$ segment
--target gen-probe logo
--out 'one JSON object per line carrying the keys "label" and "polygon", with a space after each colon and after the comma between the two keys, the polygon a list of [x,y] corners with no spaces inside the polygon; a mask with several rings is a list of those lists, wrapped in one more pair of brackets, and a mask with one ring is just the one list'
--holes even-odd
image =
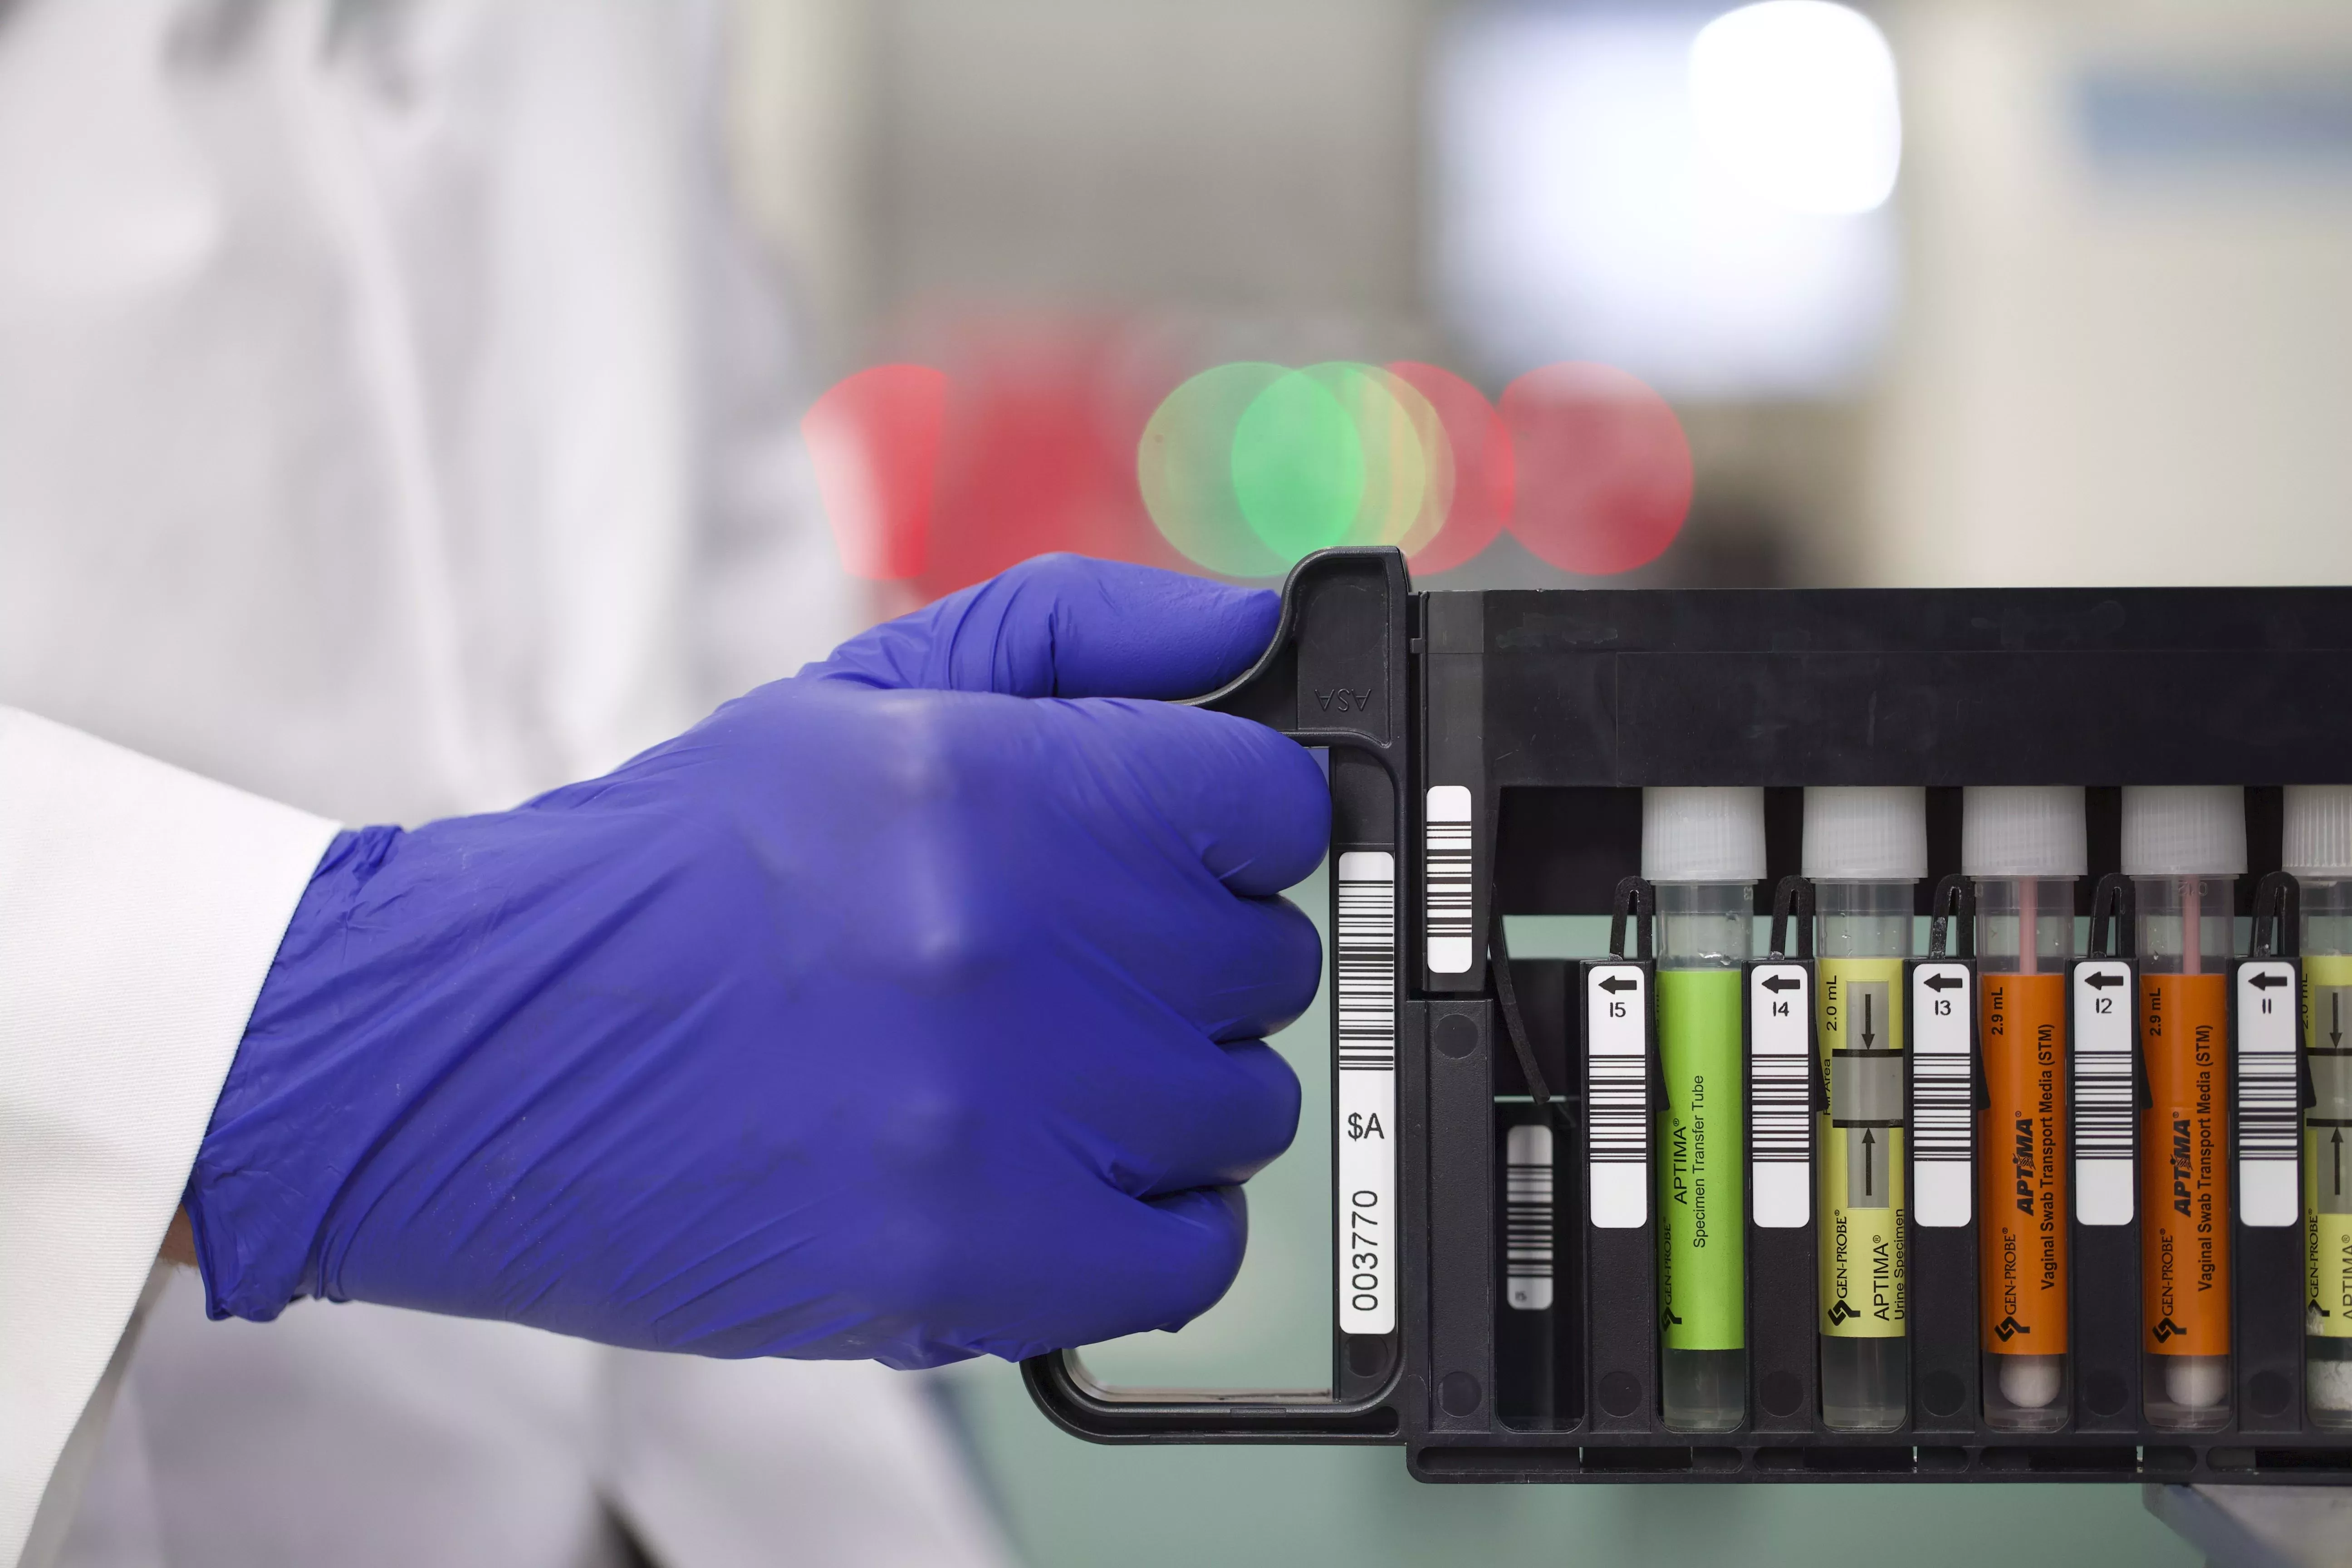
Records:
{"label": "gen-probe logo", "polygon": [[2172,1338],[2186,1336],[2189,1331],[2166,1317],[2160,1320],[2151,1331],[2153,1336],[2162,1344]]}
{"label": "gen-probe logo", "polygon": [[1825,1315],[1833,1326],[1841,1326],[1848,1320],[1858,1318],[1862,1315],[1843,1299],[1832,1304]]}
{"label": "gen-probe logo", "polygon": [[2006,1316],[1994,1329],[1997,1337],[2005,1343],[2019,1333],[2031,1333],[2030,1328],[2018,1322],[2013,1316]]}

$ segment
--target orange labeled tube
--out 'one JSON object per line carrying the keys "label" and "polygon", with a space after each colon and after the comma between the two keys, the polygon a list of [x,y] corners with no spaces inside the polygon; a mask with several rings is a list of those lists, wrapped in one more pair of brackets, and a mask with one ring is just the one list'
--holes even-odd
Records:
{"label": "orange labeled tube", "polygon": [[1982,978],[1983,1059],[1989,1101],[1980,1162],[1983,1350],[1996,1360],[1987,1417],[2004,1426],[2063,1426],[2063,1368],[2024,1367],[2021,1358],[2062,1358],[2067,1351],[2068,1290],[2066,1229],[2069,1204],[2062,1136],[2066,1116],[2064,1077],[2065,981],[2057,973],[1985,973]]}
{"label": "orange labeled tube", "polygon": [[2234,881],[2246,866],[2242,791],[2235,786],[2126,787],[2123,805],[2123,868],[2134,880],[2141,977],[2139,1001],[2142,1045],[2150,1103],[2141,1115],[2139,1156],[2142,1245],[2144,1411],[2149,1426],[2167,1430],[2209,1431],[2226,1427],[2231,1416],[2227,973],[2234,953]]}
{"label": "orange labeled tube", "polygon": [[1984,1421],[1998,1430],[2040,1432],[2063,1429],[2071,1411],[2069,1233],[2071,1201],[2067,1146],[2067,973],[2074,952],[2075,889],[2087,863],[2084,791],[2079,786],[1970,786],[1964,794],[1962,866],[1976,886],[1979,1043],[1987,1098],[1979,1137],[1979,1318]]}

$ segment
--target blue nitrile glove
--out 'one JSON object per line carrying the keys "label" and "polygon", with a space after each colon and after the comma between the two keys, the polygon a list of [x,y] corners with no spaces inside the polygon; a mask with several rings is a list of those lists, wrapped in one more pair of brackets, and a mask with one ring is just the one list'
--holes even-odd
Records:
{"label": "blue nitrile glove", "polygon": [[1297,1079],[1260,1038],[1307,1005],[1320,972],[1311,923],[1276,895],[1313,869],[1328,837],[1328,789],[1307,752],[1251,722],[1151,700],[1204,690],[1242,670],[1273,634],[1276,598],[1142,568],[1043,558],[857,639],[798,678],[761,688],[602,779],[557,790],[510,812],[339,837],[300,902],[230,1072],[186,1194],[212,1312],[267,1320],[304,1293],[524,1322],[614,1343],[724,1355],[868,1356],[906,1367],[984,1352],[1014,1357],[1191,1320],[1228,1288],[1246,1239],[1240,1183],[1287,1146],[1299,1109]]}

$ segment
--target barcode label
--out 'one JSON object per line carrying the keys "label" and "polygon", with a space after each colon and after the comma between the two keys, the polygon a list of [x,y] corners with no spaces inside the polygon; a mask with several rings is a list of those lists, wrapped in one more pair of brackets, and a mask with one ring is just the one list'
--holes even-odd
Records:
{"label": "barcode label", "polygon": [[1426,964],[1433,973],[1465,973],[1474,967],[1473,807],[1471,794],[1466,785],[1436,785],[1426,791],[1424,854]]}
{"label": "barcode label", "polygon": [[2076,1218],[2085,1226],[2111,1226],[2130,1224],[2135,1213],[2134,1157],[2137,1116],[2134,1069],[2137,991],[2129,963],[2100,959],[2077,963],[2073,975],[2074,1065],[2072,1089]]}
{"label": "barcode label", "polygon": [[2300,1219],[2299,1168],[2300,1111],[2296,1053],[2299,988],[2295,964],[2287,961],[2260,960],[2241,963],[2237,973],[2236,1026],[2240,1217],[2249,1226],[2287,1226]]}
{"label": "barcode label", "polygon": [[1554,1142],[1551,1128],[1538,1123],[1510,1126],[1506,1136],[1506,1276],[1507,1306],[1518,1310],[1544,1310],[1554,1305]]}
{"label": "barcode label", "polygon": [[1347,851],[1339,857],[1335,952],[1338,1082],[1335,1107],[1339,1182],[1337,1267],[1340,1331],[1350,1334],[1385,1334],[1393,1331],[1396,1226],[1394,1142],[1396,1030],[1396,889],[1394,856],[1381,851]]}
{"label": "barcode label", "polygon": [[1809,973],[1801,963],[1770,963],[1755,966],[1749,973],[1750,1204],[1756,1225],[1769,1228],[1801,1228],[1810,1222],[1811,1179],[1810,1162],[1813,1114],[1811,1089],[1811,992]]}
{"label": "barcode label", "polygon": [[1975,1113],[1971,1051],[1974,1009],[1974,971],[1965,963],[1925,962],[1912,971],[1912,1100],[1910,1111],[1914,1221],[1924,1227],[1956,1228],[1969,1224],[1972,1214],[1972,1159]]}
{"label": "barcode label", "polygon": [[1586,1092],[1591,1224],[1601,1228],[1637,1228],[1647,1223],[1649,1134],[1647,973],[1636,964],[1595,964],[1588,970]]}

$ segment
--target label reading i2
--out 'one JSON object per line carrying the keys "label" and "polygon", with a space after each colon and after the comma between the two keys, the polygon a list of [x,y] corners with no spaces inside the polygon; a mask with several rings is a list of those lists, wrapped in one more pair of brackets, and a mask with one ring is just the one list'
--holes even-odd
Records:
{"label": "label reading i2", "polygon": [[2085,1226],[2108,1226],[2130,1224],[2134,1215],[2134,1145],[2137,1110],[2133,1068],[2136,991],[2129,964],[2116,960],[2091,960],[2076,964],[2073,977],[2074,1052],[2073,1092],[2076,1218]]}
{"label": "label reading i2", "polygon": [[1396,1223],[1394,1188],[1396,937],[1394,856],[1382,851],[1348,851],[1338,858],[1335,987],[1338,1065],[1335,1109],[1337,1158],[1336,1254],[1339,1329],[1345,1334],[1381,1335],[1393,1331]]}

